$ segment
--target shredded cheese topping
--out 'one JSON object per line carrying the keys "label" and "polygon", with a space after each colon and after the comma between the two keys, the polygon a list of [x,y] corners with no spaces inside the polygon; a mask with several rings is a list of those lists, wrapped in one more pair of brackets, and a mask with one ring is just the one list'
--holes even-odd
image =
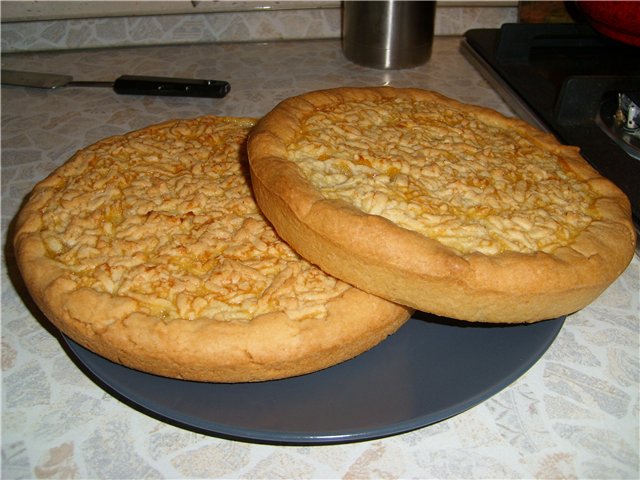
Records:
{"label": "shredded cheese topping", "polygon": [[493,254],[509,251],[528,253],[538,251],[551,252],[560,246],[566,245],[593,220],[590,212],[595,198],[588,185],[576,177],[559,156],[538,146],[518,132],[488,124],[471,113],[436,102],[394,98],[377,102],[339,103],[317,109],[303,121],[303,128],[288,150],[290,158],[297,163],[303,174],[326,198],[345,200],[366,213],[384,217],[402,227],[434,239],[462,254],[473,252]]}
{"label": "shredded cheese topping", "polygon": [[74,160],[59,170],[59,181],[42,213],[42,238],[50,256],[68,269],[70,277],[81,286],[138,300],[141,311],[162,318],[208,319],[245,322],[261,314],[283,311],[292,319],[326,318],[326,303],[350,288],[303,260],[280,239],[258,211],[248,181],[248,170],[242,149],[248,132],[254,121],[203,117],[198,119],[174,122],[152,130],[147,129],[87,148]]}

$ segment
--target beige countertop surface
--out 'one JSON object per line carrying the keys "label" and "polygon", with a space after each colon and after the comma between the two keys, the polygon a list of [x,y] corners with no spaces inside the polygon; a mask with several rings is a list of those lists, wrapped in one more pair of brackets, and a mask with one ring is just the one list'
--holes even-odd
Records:
{"label": "beige countertop surface", "polygon": [[436,37],[432,59],[420,68],[396,71],[371,70],[348,62],[341,53],[339,40],[212,44],[13,54],[2,55],[2,67],[73,74],[77,79],[110,80],[122,74],[158,75],[222,79],[231,82],[231,93],[223,99],[120,96],[105,88],[64,88],[50,91],[2,86],[2,336],[2,478],[588,478],[636,479],[639,475],[639,265],[637,254],[624,274],[591,305],[569,317],[553,344],[531,369],[511,385],[475,407],[439,423],[389,437],[346,444],[318,446],[281,446],[225,439],[180,428],[147,415],[115,398],[91,380],[72,360],[43,316],[33,305],[18,274],[10,241],[12,223],[26,195],[37,183],[79,149],[102,138],[169,119],[202,115],[261,116],[286,97],[311,90],[341,86],[389,85],[430,88],[460,100],[487,106],[511,116],[512,112],[459,52],[460,37]]}

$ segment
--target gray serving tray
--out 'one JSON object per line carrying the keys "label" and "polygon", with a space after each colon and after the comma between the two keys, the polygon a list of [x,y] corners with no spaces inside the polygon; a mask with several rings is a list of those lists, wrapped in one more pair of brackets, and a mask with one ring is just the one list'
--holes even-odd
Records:
{"label": "gray serving tray", "polygon": [[209,435],[274,444],[334,444],[374,439],[417,429],[456,415],[486,400],[506,387],[528,370],[543,354],[555,339],[564,322],[564,317],[537,323],[505,326],[459,322],[418,312],[401,329],[373,349],[351,360],[319,372],[288,379],[256,383],[227,384],[194,382],[171,379],[136,371],[108,361],[64,337],[71,354],[88,374],[110,393],[136,409],[168,423]]}

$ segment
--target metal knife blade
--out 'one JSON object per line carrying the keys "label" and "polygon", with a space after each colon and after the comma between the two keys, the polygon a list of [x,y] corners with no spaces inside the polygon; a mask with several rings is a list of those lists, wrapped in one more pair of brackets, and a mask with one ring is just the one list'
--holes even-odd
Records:
{"label": "metal knife blade", "polygon": [[2,69],[0,73],[0,83],[4,84],[47,89],[54,89],[64,87],[111,87],[118,94],[198,97],[223,98],[230,90],[230,85],[227,81],[149,76],[123,75],[112,82],[104,81],[74,81],[71,75],[45,73]]}

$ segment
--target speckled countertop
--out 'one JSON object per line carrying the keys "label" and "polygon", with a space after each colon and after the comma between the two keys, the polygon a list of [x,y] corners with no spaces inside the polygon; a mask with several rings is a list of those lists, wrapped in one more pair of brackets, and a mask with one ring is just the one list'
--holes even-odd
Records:
{"label": "speckled countertop", "polygon": [[2,267],[2,478],[553,478],[639,478],[639,262],[637,255],[625,273],[593,304],[570,317],[549,350],[522,378],[480,405],[438,424],[386,438],[336,446],[278,446],[223,439],[186,430],[158,421],[115,399],[90,380],[65,353],[52,329],[30,300],[18,274],[9,240],[13,220],[30,188],[80,148],[102,138],[172,118],[212,114],[260,117],[284,97],[310,90],[345,85],[373,85],[416,86],[435,90],[464,101],[476,103],[510,114],[509,109],[460,54],[458,37],[437,37],[431,62],[416,69],[389,72],[367,69],[350,63],[343,58],[338,40],[151,47],[3,55],[3,67],[70,73],[81,79],[110,79],[125,73],[226,79],[232,84],[232,92],[223,100],[119,96],[107,89],[71,88],[47,91],[2,86],[2,230],[4,261]]}

